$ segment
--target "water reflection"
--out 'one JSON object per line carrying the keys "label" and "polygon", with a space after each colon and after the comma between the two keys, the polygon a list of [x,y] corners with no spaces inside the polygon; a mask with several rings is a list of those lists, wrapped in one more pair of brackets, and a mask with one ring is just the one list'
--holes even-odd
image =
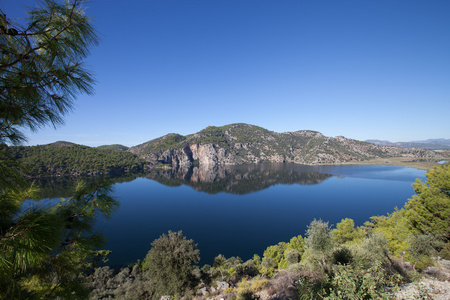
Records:
{"label": "water reflection", "polygon": [[35,179],[33,183],[35,187],[39,189],[39,194],[40,198],[68,198],[73,196],[78,182],[81,181],[85,182],[88,185],[93,183],[101,179],[108,182],[110,186],[119,183],[126,182],[130,182],[144,175],[141,173],[137,173],[135,174],[129,174],[120,176],[118,175],[110,175],[102,177],[98,176],[67,177],[62,176],[60,177],[55,177],[41,178]]}
{"label": "water reflection", "polygon": [[167,186],[172,186],[187,185],[198,191],[206,192],[212,194],[223,192],[234,194],[246,194],[262,190],[274,185],[281,184],[289,185],[292,184],[311,185],[320,183],[332,176],[329,174],[310,171],[308,167],[290,164],[274,163],[269,164],[259,164],[235,166],[221,166],[205,167],[201,168],[197,167],[186,169],[164,170],[160,169],[151,171],[145,175],[146,178],[151,179]]}
{"label": "water reflection", "polygon": [[[233,166],[196,167],[185,169],[155,169],[145,173],[131,174],[124,176],[107,176],[107,179],[114,184],[126,182],[130,182],[140,177],[144,177],[155,181],[164,185],[173,187],[183,185],[189,186],[198,191],[205,192],[209,194],[216,194],[222,192],[233,194],[247,194],[269,188],[271,186],[280,184],[289,185],[293,184],[308,185],[318,184],[331,177],[336,175],[313,171],[311,167],[291,164],[273,163],[268,164],[260,164]],[[35,184],[41,191],[41,198],[53,198],[68,197],[72,196],[78,180],[81,179],[86,182],[94,181],[96,177],[71,178],[72,177],[55,177],[35,180]]]}

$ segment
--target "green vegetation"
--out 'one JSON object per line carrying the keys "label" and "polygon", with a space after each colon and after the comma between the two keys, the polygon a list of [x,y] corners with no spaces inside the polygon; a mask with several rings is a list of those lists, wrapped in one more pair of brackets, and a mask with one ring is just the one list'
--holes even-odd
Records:
{"label": "green vegetation", "polygon": [[63,116],[71,110],[74,98],[81,93],[91,94],[94,80],[90,73],[84,68],[82,60],[89,54],[90,47],[99,43],[96,34],[88,19],[80,9],[80,1],[75,1],[66,5],[62,5],[55,1],[48,0],[43,2],[43,8],[34,8],[29,12],[28,24],[18,24],[6,18],[8,14],[2,11],[0,15],[0,43],[2,47],[2,54],[0,58],[1,89],[0,100],[0,143],[8,141],[12,143],[17,143],[26,140],[21,130],[25,128],[35,131],[46,125],[51,125],[55,126],[63,123]]}
{"label": "green vegetation", "polygon": [[9,156],[21,163],[26,169],[27,175],[32,177],[53,176],[72,176],[115,173],[124,173],[142,171],[146,162],[129,152],[106,150],[79,145],[59,142],[54,144],[28,147],[20,146],[7,147],[3,145],[2,149],[7,152]]}
{"label": "green vegetation", "polygon": [[[181,135],[172,133],[156,139],[141,145],[135,147],[131,147],[138,149],[139,154],[147,154],[157,152],[157,153],[166,151],[173,148],[176,149],[184,147],[185,145],[184,141],[187,138]],[[131,151],[134,153],[136,151]]]}
{"label": "green vegetation", "polygon": [[[34,200],[37,190],[23,175],[26,170],[21,161],[11,158],[12,153],[5,143],[16,144],[25,140],[22,129],[36,130],[46,125],[57,125],[63,123],[63,117],[72,107],[72,100],[80,93],[92,93],[93,78],[83,67],[82,59],[88,54],[90,46],[97,44],[96,33],[83,12],[82,1],[76,0],[62,4],[51,0],[41,1],[43,7],[30,9],[27,24],[18,24],[6,18],[7,14],[1,11],[0,22],[2,53],[0,60],[1,85],[0,102],[0,204],[0,299],[82,299],[88,296],[89,290],[84,281],[87,271],[92,270],[100,259],[105,257],[110,251],[97,251],[103,240],[93,229],[97,217],[108,218],[119,205],[111,196],[111,185],[105,182],[79,183],[72,197],[65,199],[54,205],[46,205]],[[58,143],[61,149],[75,147],[65,143]]]}
{"label": "green vegetation", "polygon": [[427,173],[427,180],[424,184],[421,180],[417,179],[413,186],[416,194],[409,201],[407,205],[405,205],[406,217],[408,219],[409,225],[415,232],[423,234],[432,232],[433,233],[443,235],[446,240],[450,240],[450,163],[439,168],[434,168]]}
{"label": "green vegetation", "polygon": [[164,295],[172,295],[180,297],[192,291],[196,285],[196,279],[194,274],[195,266],[200,261],[199,251],[193,240],[187,240],[183,235],[181,231],[177,232],[169,231],[168,235],[164,234],[152,243],[152,247],[143,261],[142,265],[142,269],[151,279],[152,286],[150,291],[153,299],[159,299]]}
{"label": "green vegetation", "polygon": [[277,269],[284,269],[290,265],[295,264],[299,262],[303,253],[305,249],[305,241],[300,235],[292,238],[288,243],[281,242],[276,245],[270,246],[264,251],[260,271],[261,273],[270,277],[274,275]]}
{"label": "green vegetation", "polygon": [[73,197],[61,200],[57,205],[49,206],[41,205],[38,201],[22,208],[26,200],[33,197],[36,192],[33,188],[3,191],[1,196],[0,207],[1,212],[0,225],[0,252],[1,256],[0,267],[0,297],[4,299],[37,299],[61,297],[65,299],[86,297],[89,292],[84,283],[84,273],[95,266],[97,260],[108,252],[96,251],[103,243],[103,238],[95,233],[94,226],[97,217],[109,217],[118,206],[118,202],[111,198],[111,186],[107,183],[98,182],[88,185],[79,182]]}

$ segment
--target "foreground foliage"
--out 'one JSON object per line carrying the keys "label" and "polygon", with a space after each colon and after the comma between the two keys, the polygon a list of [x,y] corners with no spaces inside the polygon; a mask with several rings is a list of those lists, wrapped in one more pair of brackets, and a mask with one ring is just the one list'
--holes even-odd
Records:
{"label": "foreground foliage", "polygon": [[119,204],[111,197],[111,186],[106,183],[96,182],[91,185],[80,183],[74,195],[57,203],[45,203],[33,200],[37,190],[23,176],[27,168],[11,157],[4,143],[16,144],[25,140],[23,129],[36,130],[47,125],[57,125],[63,123],[63,117],[72,107],[72,102],[77,94],[92,92],[93,78],[83,66],[83,60],[89,52],[89,47],[97,44],[96,34],[88,19],[83,13],[82,0],[67,1],[62,4],[51,0],[43,0],[41,8],[30,8],[28,24],[17,24],[6,18],[5,12],[0,12],[0,42],[2,54],[0,58],[0,141],[0,228],[0,299],[82,299],[88,296],[89,290],[84,283],[85,272],[94,267],[99,258],[106,255],[108,251],[97,251],[103,240],[92,227],[98,217],[109,217]]}
{"label": "foreground foliage", "polygon": [[111,187],[98,182],[90,186],[80,183],[77,188],[74,197],[62,200],[54,205],[26,199],[33,198],[33,187],[16,192],[10,191],[2,193],[1,198],[2,212],[0,222],[0,295],[6,299],[37,298],[53,298],[58,296],[66,299],[86,297],[89,291],[85,286],[83,278],[84,272],[95,266],[96,259],[107,253],[95,251],[103,244],[103,239],[94,231],[93,226],[97,217],[109,217],[119,205],[111,196]]}
{"label": "foreground foliage", "polygon": [[81,5],[83,1],[77,0],[60,4],[56,1],[44,0],[41,8],[34,8],[28,11],[28,24],[17,24],[6,18],[7,13],[0,11],[0,41],[2,54],[0,58],[0,143],[7,142],[17,143],[25,140],[22,129],[36,130],[46,125],[57,125],[63,123],[63,116],[72,109],[72,102],[77,94],[82,93],[91,94],[94,80],[90,73],[83,65],[82,59],[88,55],[90,47],[99,43],[96,34],[89,20],[84,14]]}

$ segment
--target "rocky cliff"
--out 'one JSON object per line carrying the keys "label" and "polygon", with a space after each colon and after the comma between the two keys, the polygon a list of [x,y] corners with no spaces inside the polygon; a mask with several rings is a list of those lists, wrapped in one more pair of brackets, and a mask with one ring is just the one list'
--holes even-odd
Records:
{"label": "rocky cliff", "polygon": [[266,162],[289,162],[313,165],[342,163],[352,161],[361,161],[373,158],[386,157],[402,157],[432,158],[439,156],[434,151],[420,149],[406,149],[389,146],[380,146],[343,137],[327,137],[318,132],[305,130],[285,133],[276,133],[257,126],[239,123],[218,127],[208,127],[197,133],[186,136],[175,134],[169,134],[134,147],[128,150],[154,165],[163,164],[170,165],[174,168],[187,168],[197,165],[201,166],[232,165]]}

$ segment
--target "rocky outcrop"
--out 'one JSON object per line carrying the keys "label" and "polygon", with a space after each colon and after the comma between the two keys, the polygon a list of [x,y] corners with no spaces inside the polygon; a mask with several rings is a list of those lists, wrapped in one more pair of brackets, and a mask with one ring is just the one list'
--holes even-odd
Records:
{"label": "rocky outcrop", "polygon": [[186,136],[175,134],[170,134],[131,148],[130,151],[154,165],[161,164],[169,165],[174,168],[188,168],[196,165],[207,167],[213,167],[217,165],[234,165],[265,162],[291,162],[310,165],[337,164],[352,161],[361,161],[373,158],[388,157],[438,158],[439,154],[433,151],[421,149],[407,149],[389,146],[380,146],[343,137],[327,137],[318,132],[305,130],[295,132],[281,133],[272,132],[260,127],[246,124],[233,124],[220,127],[209,127],[197,133]]}

